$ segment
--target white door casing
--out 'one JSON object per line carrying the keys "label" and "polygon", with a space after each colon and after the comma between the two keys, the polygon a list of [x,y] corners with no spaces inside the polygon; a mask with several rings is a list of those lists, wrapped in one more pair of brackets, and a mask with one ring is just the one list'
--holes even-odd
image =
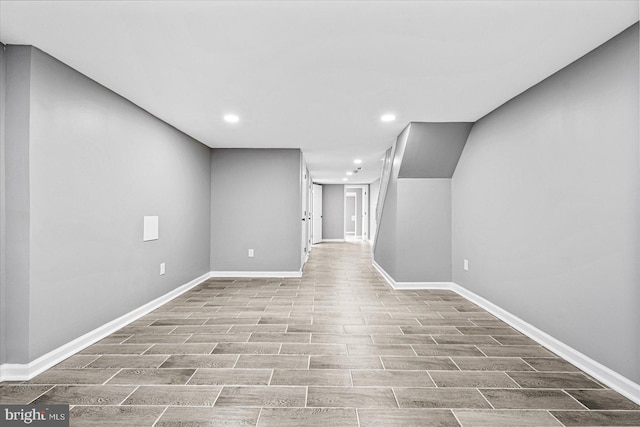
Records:
{"label": "white door casing", "polygon": [[367,241],[369,238],[369,185],[345,185],[345,216],[346,214],[346,206],[347,200],[346,198],[349,190],[356,189],[362,189],[362,209],[361,218],[356,219],[362,221],[362,232],[361,239]]}

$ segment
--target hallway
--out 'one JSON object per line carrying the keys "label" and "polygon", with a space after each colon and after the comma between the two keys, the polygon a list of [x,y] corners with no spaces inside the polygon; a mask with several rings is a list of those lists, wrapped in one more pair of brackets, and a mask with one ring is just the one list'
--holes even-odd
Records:
{"label": "hallway", "polygon": [[640,425],[640,408],[451,291],[393,291],[371,266],[371,246],[365,243],[325,243],[314,246],[301,279],[211,279],[28,382],[0,384],[1,403],[70,403],[72,425],[175,426],[179,425],[338,426],[519,426]]}

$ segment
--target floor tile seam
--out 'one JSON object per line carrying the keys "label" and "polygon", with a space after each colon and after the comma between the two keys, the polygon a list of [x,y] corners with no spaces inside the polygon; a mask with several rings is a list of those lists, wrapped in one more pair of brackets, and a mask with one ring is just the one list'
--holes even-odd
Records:
{"label": "floor tile seam", "polygon": [[[49,387],[44,391],[28,402],[26,403],[29,404],[38,399],[50,391],[54,389],[57,385],[58,384],[53,385],[43,385]],[[34,386],[36,386],[35,383]],[[28,384],[27,386],[29,386]]]}
{"label": "floor tile seam", "polygon": [[180,386],[187,386],[191,380],[195,375],[198,370],[197,368],[181,368],[184,369],[193,369],[193,371],[189,378],[184,384],[180,384]]}
{"label": "floor tile seam", "polygon": [[[151,344],[147,349],[136,355],[141,355],[139,356],[146,355],[152,355],[152,353],[146,353],[149,351],[157,344]],[[105,354],[103,353],[102,353],[101,356]],[[145,344],[140,344],[143,345]]]}
{"label": "floor tile seam", "polygon": [[560,426],[566,427],[566,425],[557,418],[551,411],[552,410],[546,410],[546,411],[552,418],[558,422]]}
{"label": "floor tile seam", "polygon": [[[494,391],[498,390],[503,391],[538,391],[545,392],[554,391],[560,391],[567,394],[584,408],[583,410],[594,410],[587,407],[581,403],[567,392],[567,390],[600,390],[598,389],[587,389],[581,388],[571,389],[549,388],[514,388],[498,386],[497,387],[483,386],[439,386],[434,382],[434,386],[396,385],[322,385],[278,384],[274,385],[268,384],[238,384],[234,383],[220,384],[188,384],[152,383],[112,384],[97,384],[69,383],[45,384],[49,388],[30,401],[35,400],[50,391],[55,387],[84,387],[95,388],[107,386],[108,387],[129,387],[131,386],[153,388],[182,387],[201,388],[208,387],[223,387],[227,386],[240,387],[304,387],[327,388],[383,388],[406,389],[418,389],[431,390],[435,389],[446,390],[463,390]],[[287,370],[279,368],[243,368],[238,370],[274,371],[278,369]],[[601,409],[604,410],[615,410],[636,412],[640,409]],[[327,371],[335,370],[342,371],[353,371],[350,369],[327,369]],[[358,370],[375,370],[373,369],[355,369]],[[415,370],[421,372],[430,372],[422,370]],[[299,371],[308,371],[305,369],[299,369]],[[316,369],[314,370],[325,371],[322,369]]]}
{"label": "floor tile seam", "polygon": [[392,386],[391,391],[393,395],[394,399],[394,400],[396,404],[398,409],[400,409],[400,406],[399,401],[395,392]]}
{"label": "floor tile seam", "polygon": [[101,384],[101,385],[105,385],[121,372],[125,369],[123,368],[119,368],[114,374]]}
{"label": "floor tile seam", "polygon": [[[475,389],[482,398],[488,403],[491,408],[495,410],[496,409],[493,405],[489,400],[487,396],[483,393],[479,387],[475,388]],[[485,389],[484,387],[483,389]]]}
{"label": "floor tile seam", "polygon": [[438,384],[436,382],[433,378],[429,371],[430,370],[425,370],[425,371],[434,385],[435,388],[439,388]]}
{"label": "floor tile seam", "polygon": [[259,425],[260,419],[261,416],[264,408],[262,406],[259,411],[258,416],[256,419],[256,421],[255,426],[257,427]]}
{"label": "floor tile seam", "polygon": [[[494,409],[482,408],[475,408],[472,410],[477,411],[500,412],[518,412],[522,411],[531,412],[540,412],[540,413],[552,411],[564,411],[585,412],[581,409],[556,409],[534,408],[498,408]],[[452,411],[468,411],[468,408],[452,408]]]}
{"label": "floor tile seam", "polygon": [[206,354],[210,355],[213,355],[216,348],[218,347],[219,343],[215,343],[213,347],[209,353]]}
{"label": "floor tile seam", "polygon": [[304,407],[307,408],[308,406],[308,402],[309,386],[305,386],[305,400]]}
{"label": "floor tile seam", "polygon": [[169,407],[170,406],[166,406],[162,412],[156,419],[152,425],[152,427],[154,427],[156,426],[158,422],[162,417],[168,409]]}
{"label": "floor tile seam", "polygon": [[587,410],[591,410],[586,405],[581,402],[567,391],[568,390],[577,390],[575,389],[568,389],[564,388],[562,389],[561,389],[563,393],[569,396],[570,398],[571,399],[576,402],[581,406]]}
{"label": "floor tile seam", "polygon": [[451,409],[450,410],[450,411],[452,415],[460,427],[465,427],[461,421],[458,417],[455,412],[455,410]]}
{"label": "floor tile seam", "polygon": [[211,407],[215,406],[221,394],[224,387],[225,386],[221,386],[220,389],[217,394],[216,397],[211,405]]}
{"label": "floor tile seam", "polygon": [[[95,358],[89,362],[80,367],[79,369],[92,369],[87,367],[99,359],[104,355],[102,354],[98,354],[100,355],[95,355]],[[56,367],[55,366],[50,369],[56,369]],[[74,354],[74,356],[77,355],[79,354]],[[64,368],[58,368],[61,369],[66,369]],[[71,357],[73,357],[72,355]]]}
{"label": "floor tile seam", "polygon": [[121,405],[117,404],[108,404],[103,403],[99,404],[78,404],[70,405],[70,410],[73,407],[112,407],[116,408],[121,407],[127,408],[144,407],[154,408],[163,407],[170,408],[168,407],[177,408],[212,408],[215,406],[212,404],[201,405],[171,404],[162,403],[158,404],[125,404]]}
{"label": "floor tile seam", "polygon": [[118,404],[118,406],[123,405],[126,400],[130,398],[141,386],[142,385],[136,385],[133,390]]}

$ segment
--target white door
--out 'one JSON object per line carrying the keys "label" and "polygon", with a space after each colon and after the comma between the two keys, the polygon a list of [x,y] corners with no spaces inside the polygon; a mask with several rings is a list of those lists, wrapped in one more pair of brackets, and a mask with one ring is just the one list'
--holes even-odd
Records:
{"label": "white door", "polygon": [[312,192],[313,196],[313,205],[312,210],[313,216],[312,221],[313,225],[312,234],[312,243],[315,244],[322,242],[322,186],[317,184],[313,184],[313,188]]}

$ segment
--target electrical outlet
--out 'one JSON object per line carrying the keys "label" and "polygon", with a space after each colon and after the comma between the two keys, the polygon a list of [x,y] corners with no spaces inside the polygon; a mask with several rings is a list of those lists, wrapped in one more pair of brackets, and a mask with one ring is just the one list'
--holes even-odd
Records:
{"label": "electrical outlet", "polygon": [[469,263],[467,259],[464,259],[463,263],[463,267],[465,271],[469,271]]}
{"label": "electrical outlet", "polygon": [[164,275],[165,273],[165,263],[161,263],[160,266],[160,275]]}
{"label": "electrical outlet", "polygon": [[254,257],[254,249],[248,249],[248,257]]}

